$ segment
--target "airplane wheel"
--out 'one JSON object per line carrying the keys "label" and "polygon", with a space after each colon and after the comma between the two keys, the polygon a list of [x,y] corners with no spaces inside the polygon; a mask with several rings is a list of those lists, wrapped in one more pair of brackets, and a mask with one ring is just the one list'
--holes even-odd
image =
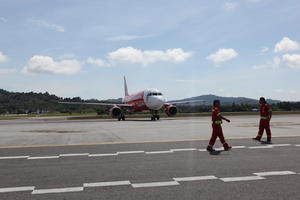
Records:
{"label": "airplane wheel", "polygon": [[125,116],[124,117],[123,115],[122,120],[125,121]]}
{"label": "airplane wheel", "polygon": [[159,114],[158,116],[157,114],[156,119],[159,120],[160,118]]}
{"label": "airplane wheel", "polygon": [[118,117],[118,121],[122,120],[121,119],[121,117]]}
{"label": "airplane wheel", "polygon": [[151,120],[154,121],[155,121],[155,117],[151,117]]}

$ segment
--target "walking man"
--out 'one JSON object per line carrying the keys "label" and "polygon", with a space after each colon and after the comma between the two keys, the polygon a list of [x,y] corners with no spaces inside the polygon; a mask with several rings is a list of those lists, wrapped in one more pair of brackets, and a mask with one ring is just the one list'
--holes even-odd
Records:
{"label": "walking man", "polygon": [[262,143],[272,144],[271,143],[271,137],[270,122],[272,115],[272,109],[267,103],[264,97],[262,97],[259,99],[260,107],[260,119],[258,135],[254,138],[252,139],[260,142],[263,135],[264,130],[266,130],[267,137],[267,141]]}
{"label": "walking man", "polygon": [[228,122],[230,122],[230,120],[222,116],[220,110],[220,101],[218,100],[214,100],[213,104],[212,115],[212,134],[211,138],[207,147],[207,151],[211,152],[216,151],[213,149],[213,145],[214,145],[217,138],[218,136],[223,146],[225,151],[227,151],[231,149],[232,147],[227,144],[224,137],[221,124],[222,124],[222,119]]}

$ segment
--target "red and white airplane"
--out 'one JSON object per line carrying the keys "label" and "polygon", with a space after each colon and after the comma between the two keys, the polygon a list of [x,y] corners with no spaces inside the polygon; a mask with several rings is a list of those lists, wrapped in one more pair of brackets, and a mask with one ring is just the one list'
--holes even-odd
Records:
{"label": "red and white airplane", "polygon": [[151,88],[153,89],[147,89],[132,95],[129,95],[125,75],[124,77],[124,83],[125,97],[122,99],[122,103],[118,103],[114,104],[110,103],[95,103],[73,102],[58,102],[65,104],[77,104],[94,105],[107,106],[111,106],[109,114],[114,118],[116,118],[120,121],[121,120],[125,120],[125,112],[135,112],[150,111],[151,115],[151,120],[155,121],[160,119],[158,112],[161,108],[164,108],[166,114],[170,117],[175,116],[177,112],[176,104],[181,104],[197,102],[202,100],[188,101],[173,102],[171,103],[167,102],[162,93],[157,89]]}

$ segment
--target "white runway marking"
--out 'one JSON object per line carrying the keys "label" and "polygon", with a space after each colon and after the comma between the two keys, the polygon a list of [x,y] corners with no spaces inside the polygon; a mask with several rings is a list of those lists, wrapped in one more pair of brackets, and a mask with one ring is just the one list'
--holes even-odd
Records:
{"label": "white runway marking", "polygon": [[266,176],[281,175],[289,175],[296,174],[295,172],[289,171],[272,171],[268,172],[264,172],[252,173],[258,176]]}
{"label": "white runway marking", "polygon": [[173,178],[174,180],[178,182],[183,181],[192,181],[205,180],[209,180],[218,179],[217,177],[213,176],[196,176],[192,177],[183,177]]}
{"label": "white runway marking", "polygon": [[174,181],[170,181],[168,182],[156,182],[146,183],[142,183],[132,184],[132,187],[135,188],[153,187],[169,186],[181,185],[178,182]]}
{"label": "white runway marking", "polygon": [[185,148],[181,149],[171,149],[170,151],[176,152],[183,151],[194,151],[198,149],[195,148]]}
{"label": "white runway marking", "polygon": [[8,156],[4,157],[0,157],[0,160],[4,159],[2,160],[7,159],[26,159],[30,157],[28,156]]}
{"label": "white runway marking", "polygon": [[84,188],[82,187],[70,187],[68,188],[63,188],[47,189],[41,189],[33,190],[32,194],[42,194],[57,193],[73,192],[78,192],[83,191]]}
{"label": "white runway marking", "polygon": [[58,156],[45,156],[41,157],[29,157],[28,160],[32,160],[43,159],[56,159],[60,157]]}
{"label": "white runway marking", "polygon": [[252,149],[260,149],[269,148],[273,148],[273,146],[251,146],[247,148]]}
{"label": "white runway marking", "polygon": [[272,144],[267,146],[278,147],[287,146],[291,146],[291,144]]}
{"label": "white runway marking", "polygon": [[148,152],[144,152],[147,154],[160,154],[173,153],[173,151],[152,151]]}
{"label": "white runway marking", "polygon": [[[114,153],[101,153],[97,154],[83,153],[62,154],[60,154],[57,156],[4,156],[0,157],[0,160],[17,159],[26,159],[30,160],[41,159],[51,159],[69,157],[84,156],[93,157],[97,157],[116,156],[126,154],[144,154],[142,153],[149,154],[163,154],[180,152],[189,151],[193,151],[206,152],[207,150],[203,148],[204,149],[190,148],[182,148],[178,149],[174,149],[158,151],[150,151],[146,152],[141,150],[135,151],[122,151]],[[300,147],[300,144],[294,144],[296,145],[290,144],[269,144],[271,145],[252,146],[246,147],[248,146],[234,146],[231,148],[236,149],[241,149],[245,148],[252,149],[268,149],[277,147],[292,146]],[[224,151],[223,147],[219,147],[214,150]]]}
{"label": "white runway marking", "polygon": [[256,176],[247,176],[243,177],[235,177],[221,178],[219,179],[225,182],[241,181],[247,181],[256,180],[260,180],[265,179],[264,177]]}
{"label": "white runway marking", "polygon": [[110,153],[112,154],[106,153],[108,154],[90,154],[87,156],[92,157],[99,157],[112,156],[116,156],[119,154],[115,153]]}
{"label": "white runway marking", "polygon": [[202,152],[206,152],[208,150],[204,149],[198,149],[198,151]]}
{"label": "white runway marking", "polygon": [[67,157],[80,156],[87,156],[90,154],[88,153],[78,153],[74,154],[59,154],[60,157]]}
{"label": "white runway marking", "polygon": [[35,187],[33,186],[30,186],[26,187],[14,187],[4,188],[0,188],[0,193],[15,192],[29,191],[33,191]]}
{"label": "white runway marking", "polygon": [[104,182],[88,183],[84,183],[83,186],[86,187],[98,187],[113,186],[128,185],[132,184],[129,182],[131,181],[114,181],[110,182]]}
{"label": "white runway marking", "polygon": [[121,152],[117,152],[118,156],[120,154],[132,154],[145,153],[145,151],[123,151]]}
{"label": "white runway marking", "polygon": [[237,149],[246,148],[246,146],[232,146],[232,149]]}

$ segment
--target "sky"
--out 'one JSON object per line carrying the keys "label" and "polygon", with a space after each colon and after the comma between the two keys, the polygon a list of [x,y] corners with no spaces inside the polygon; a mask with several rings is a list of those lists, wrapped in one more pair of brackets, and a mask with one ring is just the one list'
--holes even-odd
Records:
{"label": "sky", "polygon": [[180,0],[60,0],[0,0],[0,88],[15,92],[47,92],[63,97],[80,97],[84,99],[106,99],[124,97],[123,76],[126,76],[129,93],[134,93],[149,88],[158,88],[168,100],[173,100],[209,94],[230,97],[247,97],[256,99],[261,96],[284,101],[300,101],[300,0],[188,0],[184,1]]}

